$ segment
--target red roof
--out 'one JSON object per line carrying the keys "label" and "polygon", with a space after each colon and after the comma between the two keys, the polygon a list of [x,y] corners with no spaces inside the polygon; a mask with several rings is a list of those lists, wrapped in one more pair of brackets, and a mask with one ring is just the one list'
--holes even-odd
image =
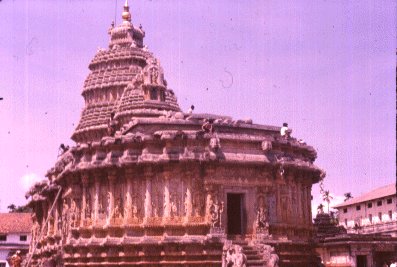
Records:
{"label": "red roof", "polygon": [[33,224],[32,221],[31,217],[31,213],[0,213],[0,233],[4,234],[13,233],[26,233],[30,232]]}
{"label": "red roof", "polygon": [[359,196],[346,201],[334,206],[334,208],[339,208],[351,205],[368,201],[394,195],[396,194],[396,184],[394,183],[389,185],[388,185],[377,188],[369,192],[363,194]]}

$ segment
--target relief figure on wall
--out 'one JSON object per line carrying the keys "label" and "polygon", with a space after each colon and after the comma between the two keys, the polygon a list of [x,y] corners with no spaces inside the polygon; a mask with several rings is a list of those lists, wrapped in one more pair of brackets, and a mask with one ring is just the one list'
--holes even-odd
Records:
{"label": "relief figure on wall", "polygon": [[140,206],[141,208],[141,203],[139,198],[138,195],[134,195],[132,198],[131,211],[132,218],[137,221],[140,216],[141,211]]}
{"label": "relief figure on wall", "polygon": [[205,205],[201,195],[199,192],[197,192],[194,194],[193,201],[193,216],[197,217],[201,216],[203,210]]}
{"label": "relief figure on wall", "polygon": [[258,199],[258,203],[256,219],[256,227],[261,229],[269,227],[267,215],[267,209],[265,205],[264,198],[265,197],[261,196]]}
{"label": "relief figure on wall", "polygon": [[117,198],[116,201],[115,206],[113,211],[113,215],[112,217],[116,219],[123,218],[123,214],[122,211],[124,210],[122,206],[123,206],[123,204],[121,200],[121,198]]}
{"label": "relief figure on wall", "polygon": [[159,74],[157,69],[153,67],[153,68],[150,69],[150,83],[153,84],[157,84],[158,78],[158,76]]}
{"label": "relief figure on wall", "polygon": [[221,215],[223,212],[224,207],[224,203],[223,202],[219,203],[216,199],[216,202],[212,202],[210,205],[209,212],[210,213],[211,225],[213,227],[222,227],[221,216]]}
{"label": "relief figure on wall", "polygon": [[171,217],[175,217],[178,216],[178,211],[179,201],[176,195],[177,194],[171,194],[170,201],[170,215]]}
{"label": "relief figure on wall", "polygon": [[64,198],[63,202],[62,213],[62,235],[63,237],[67,236],[67,234],[69,230],[69,209],[66,198],[65,200]]}
{"label": "relief figure on wall", "polygon": [[69,209],[70,219],[70,223],[72,228],[78,227],[80,219],[79,209],[76,203],[76,200],[74,199],[72,199],[71,204],[70,211]]}
{"label": "relief figure on wall", "polygon": [[90,193],[87,193],[86,201],[85,212],[85,219],[87,219],[91,218],[92,209],[91,208],[91,197]]}

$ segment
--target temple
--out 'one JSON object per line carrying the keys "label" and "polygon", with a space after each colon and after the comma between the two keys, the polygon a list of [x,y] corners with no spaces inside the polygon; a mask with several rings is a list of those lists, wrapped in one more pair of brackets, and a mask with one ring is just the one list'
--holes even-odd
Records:
{"label": "temple", "polygon": [[109,29],[110,40],[108,49],[98,51],[89,65],[90,72],[84,83],[82,95],[85,102],[80,121],[72,136],[77,145],[70,147],[63,147],[56,163],[47,173],[48,182],[35,185],[29,192],[30,204],[34,209],[34,224],[27,266],[226,266],[231,257],[241,260],[241,267],[245,262],[250,266],[313,266],[316,259],[312,239],[311,186],[324,177],[324,172],[314,165],[316,151],[310,146],[287,135],[280,135],[280,127],[255,124],[250,120],[237,120],[222,115],[187,113],[181,111],[174,93],[168,86],[160,62],[144,45],[145,33],[141,26],[137,27],[132,23],[127,1],[122,16],[122,23]]}

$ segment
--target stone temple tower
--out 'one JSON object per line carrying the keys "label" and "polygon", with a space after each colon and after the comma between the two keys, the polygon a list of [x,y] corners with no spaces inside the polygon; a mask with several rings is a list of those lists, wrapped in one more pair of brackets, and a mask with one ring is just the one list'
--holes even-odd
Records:
{"label": "stone temple tower", "polygon": [[218,266],[226,263],[230,248],[242,248],[250,266],[272,266],[278,258],[280,266],[311,266],[315,259],[312,246],[311,187],[324,176],[324,172],[313,164],[317,153],[312,147],[289,136],[280,134],[280,127],[255,124],[250,120],[235,120],[227,116],[207,114],[183,113],[179,108],[175,94],[168,86],[160,63],[142,43],[146,32],[132,23],[127,1],[122,16],[122,23],[109,29],[110,40],[108,49],[98,51],[89,65],[90,72],[84,83],[82,95],[85,102],[80,121],[72,136],[77,145],[63,148],[55,166],[47,172],[48,181],[34,186],[28,193],[34,211],[31,249],[27,260],[29,266]]}

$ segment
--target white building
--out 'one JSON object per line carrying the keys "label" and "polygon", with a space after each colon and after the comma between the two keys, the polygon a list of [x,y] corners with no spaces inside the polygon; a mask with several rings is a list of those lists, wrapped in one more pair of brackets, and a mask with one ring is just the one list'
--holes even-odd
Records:
{"label": "white building", "polygon": [[31,238],[31,234],[32,222],[30,213],[0,213],[0,267],[5,267],[7,258],[18,250],[20,250],[23,255],[27,253],[29,246]]}
{"label": "white building", "polygon": [[339,224],[345,227],[349,233],[371,234],[374,233],[388,234],[397,238],[397,214],[396,207],[397,203],[396,192],[396,184],[391,184],[376,189],[335,206],[334,208],[338,209]]}

